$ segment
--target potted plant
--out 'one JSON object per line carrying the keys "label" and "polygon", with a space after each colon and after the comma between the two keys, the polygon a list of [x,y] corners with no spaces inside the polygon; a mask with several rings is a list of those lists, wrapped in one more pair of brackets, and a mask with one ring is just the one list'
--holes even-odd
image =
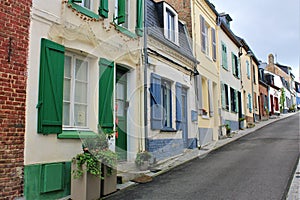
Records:
{"label": "potted plant", "polygon": [[[116,157],[116,153],[108,149],[108,143],[106,134],[101,133],[91,138],[82,139],[82,147],[84,152],[77,155],[72,159],[72,173],[73,173],[71,185],[71,199],[96,199],[100,198],[101,194],[101,189],[104,188],[104,193],[102,192],[103,195],[116,191],[116,184],[117,179],[116,174],[116,164],[117,160]],[[108,176],[111,176],[109,181],[106,181]],[[106,184],[108,184],[110,189],[107,189]]]}
{"label": "potted plant", "polygon": [[147,151],[140,151],[142,152],[138,152],[136,156],[135,162],[137,166],[142,171],[144,171],[148,169],[149,165],[149,160],[151,159],[152,155]]}
{"label": "potted plant", "polygon": [[101,196],[104,196],[112,193],[116,191],[118,189],[116,188],[117,182],[117,154],[114,152],[108,149],[106,149],[96,153],[96,157],[101,161],[102,165],[103,179],[102,178],[101,189]]}
{"label": "potted plant", "polygon": [[229,124],[225,124],[226,131],[226,135],[229,136],[231,132],[231,129]]}
{"label": "potted plant", "polygon": [[71,198],[74,199],[96,199],[100,197],[101,177],[101,164],[99,160],[94,157],[90,152],[85,151],[84,153],[81,153],[77,155],[72,160],[72,170],[73,176],[71,176]]}

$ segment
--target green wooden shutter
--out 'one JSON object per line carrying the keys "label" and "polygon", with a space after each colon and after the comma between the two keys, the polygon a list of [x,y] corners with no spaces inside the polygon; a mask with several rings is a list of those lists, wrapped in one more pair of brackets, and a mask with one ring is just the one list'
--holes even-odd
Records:
{"label": "green wooden shutter", "polygon": [[241,75],[241,67],[239,59],[237,59],[238,65],[238,70],[237,75],[238,73],[238,78],[242,78],[240,77]]}
{"label": "green wooden shutter", "polygon": [[42,38],[41,43],[40,66],[39,82],[39,86],[38,105],[36,106],[38,110],[38,133],[48,134],[53,133],[57,134],[62,132],[62,120],[63,98],[63,91],[64,69],[64,46],[61,45],[46,39]]}
{"label": "green wooden shutter", "polygon": [[232,62],[232,71],[233,75],[236,75],[236,71],[235,60],[235,56],[233,52],[231,52]]}
{"label": "green wooden shutter", "polygon": [[223,68],[228,69],[227,64],[227,51],[226,46],[223,42],[222,44],[222,64]]}
{"label": "green wooden shutter", "polygon": [[239,107],[238,96],[238,92],[239,91],[235,90],[235,105],[236,103],[235,107],[235,111],[238,112],[239,112]]}
{"label": "green wooden shutter", "polygon": [[109,17],[108,16],[109,9],[108,8],[108,0],[100,0],[100,4],[98,12],[99,12],[99,15],[105,18]]}
{"label": "green wooden shutter", "polygon": [[99,109],[98,113],[99,119],[98,117],[99,127],[106,133],[112,131],[114,126],[113,119],[113,101],[114,95],[113,97],[114,76],[114,63],[111,61],[107,60],[103,58],[100,58],[99,63],[100,72],[99,87]]}
{"label": "green wooden shutter", "polygon": [[126,4],[126,0],[118,0],[118,24],[121,24],[125,23],[125,12]]}
{"label": "green wooden shutter", "polygon": [[136,33],[138,36],[142,36],[143,34],[143,0],[137,0],[137,14],[136,18],[137,16],[136,21]]}

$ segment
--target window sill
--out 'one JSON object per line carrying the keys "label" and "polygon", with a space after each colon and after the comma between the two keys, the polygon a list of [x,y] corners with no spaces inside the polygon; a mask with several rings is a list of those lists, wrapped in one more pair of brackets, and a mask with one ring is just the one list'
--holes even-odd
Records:
{"label": "window sill", "polygon": [[72,2],[72,0],[68,0],[68,5],[69,5],[74,9],[83,14],[91,18],[95,19],[99,19],[99,15],[98,15],[90,10],[79,5],[76,5],[78,4]]}
{"label": "window sill", "polygon": [[60,139],[76,139],[87,138],[91,138],[96,137],[96,133],[95,133],[92,131],[88,131],[72,130],[63,130],[63,132],[62,133],[57,135],[57,138]]}
{"label": "window sill", "polygon": [[209,119],[209,116],[207,115],[202,115],[202,118],[205,119]]}
{"label": "window sill", "polygon": [[131,38],[132,38],[136,39],[137,37],[138,36],[134,33],[128,30],[128,29],[118,25],[119,24],[113,23],[115,25],[116,29],[117,30]]}
{"label": "window sill", "polygon": [[178,131],[172,128],[165,127],[161,129],[160,132],[175,132]]}

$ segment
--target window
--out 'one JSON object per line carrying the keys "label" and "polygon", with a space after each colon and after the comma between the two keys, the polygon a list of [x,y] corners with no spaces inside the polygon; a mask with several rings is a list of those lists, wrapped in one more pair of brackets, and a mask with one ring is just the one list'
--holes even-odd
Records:
{"label": "window", "polygon": [[222,45],[222,65],[224,69],[228,69],[227,64],[227,49],[226,45],[222,42],[221,47]]}
{"label": "window", "polygon": [[172,41],[175,42],[175,17],[173,13],[169,10],[167,8],[166,14],[167,12],[167,38]]}
{"label": "window", "polygon": [[87,106],[88,82],[88,65],[89,65],[88,61],[76,55],[67,54],[65,57],[64,72],[64,84],[63,107],[63,125],[66,127],[76,127],[87,128],[87,114],[88,116],[87,110],[88,104]]}
{"label": "window", "polygon": [[172,130],[172,103],[171,82],[165,79],[163,79],[158,75],[153,73],[152,72],[150,82],[151,80],[150,89],[150,94],[151,100],[150,98],[151,110],[151,127],[152,129],[161,130],[163,129]]}
{"label": "window", "polygon": [[162,100],[161,98],[163,110],[163,127],[165,128],[169,128],[173,127],[171,125],[171,84],[170,82],[166,80],[162,80],[161,87],[161,94]]}
{"label": "window", "polygon": [[174,9],[170,6],[168,4],[164,3],[164,34],[166,38],[176,44],[178,44],[178,15]]}
{"label": "window", "polygon": [[250,79],[251,73],[249,61],[247,59],[246,64],[247,74],[247,78]]}
{"label": "window", "polygon": [[238,102],[237,91],[232,88],[230,88],[230,92],[231,104],[231,111],[234,112],[238,112]]}
{"label": "window", "polygon": [[222,107],[224,109],[229,110],[229,106],[228,91],[228,85],[223,83],[221,85],[222,88],[221,89],[222,94],[221,92]]}
{"label": "window", "polygon": [[92,2],[91,1],[93,0],[77,0],[73,2],[78,2],[75,4],[77,4],[90,10],[91,10],[91,6]]}
{"label": "window", "polygon": [[237,56],[232,52],[232,70],[233,74],[235,77],[240,78],[240,72],[238,60]]}
{"label": "window", "polygon": [[209,45],[208,40],[209,42],[208,38],[209,26],[205,21],[204,17],[202,16],[200,16],[201,33],[201,49],[208,57],[209,55]]}

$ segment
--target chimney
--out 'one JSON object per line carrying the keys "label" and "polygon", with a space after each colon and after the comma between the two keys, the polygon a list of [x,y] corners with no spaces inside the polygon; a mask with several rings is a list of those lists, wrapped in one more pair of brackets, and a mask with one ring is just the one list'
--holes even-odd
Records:
{"label": "chimney", "polygon": [[269,64],[270,65],[274,65],[274,58],[273,54],[269,54],[268,58]]}

